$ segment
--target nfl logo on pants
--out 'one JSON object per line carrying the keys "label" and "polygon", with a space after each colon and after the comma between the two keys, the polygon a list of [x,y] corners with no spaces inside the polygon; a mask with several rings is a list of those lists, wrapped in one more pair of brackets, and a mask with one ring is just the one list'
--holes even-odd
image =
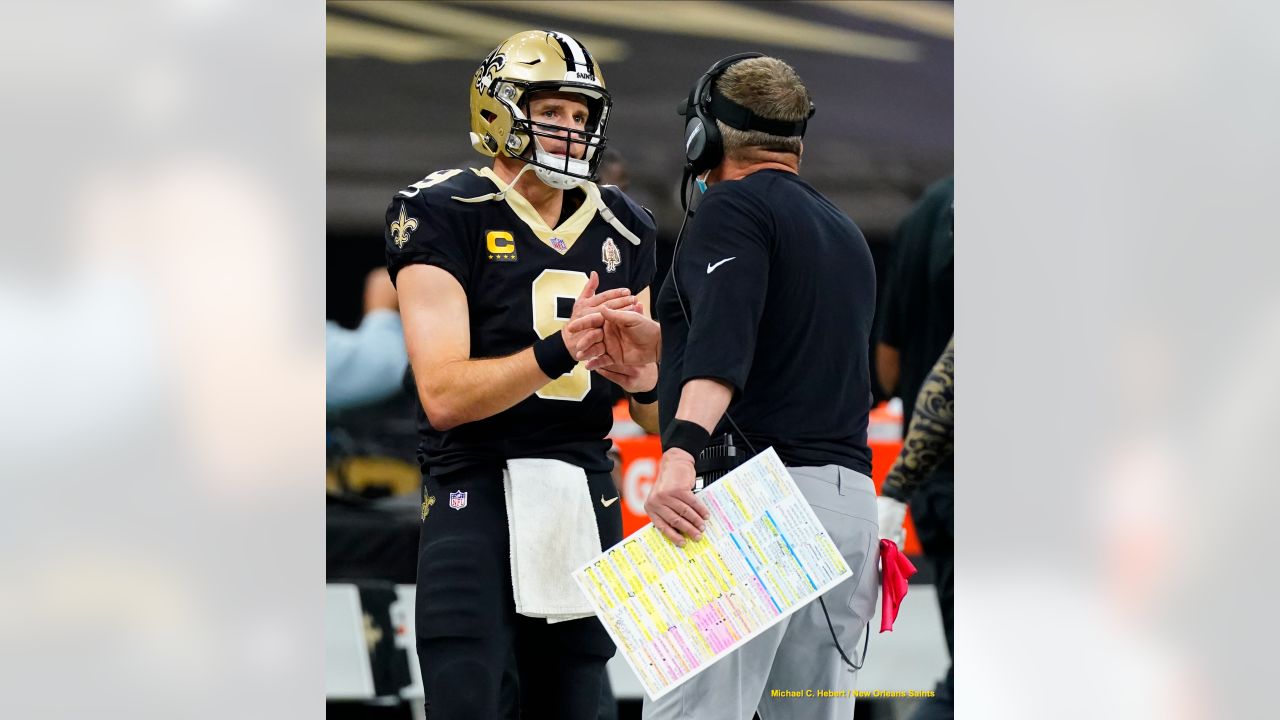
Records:
{"label": "nfl logo on pants", "polygon": [[455,510],[461,510],[467,506],[467,492],[463,491],[455,491],[449,493],[449,506]]}

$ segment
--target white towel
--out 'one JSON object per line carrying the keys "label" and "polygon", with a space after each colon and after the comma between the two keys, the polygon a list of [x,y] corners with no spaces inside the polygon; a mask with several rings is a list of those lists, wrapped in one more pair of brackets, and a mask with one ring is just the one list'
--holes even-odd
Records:
{"label": "white towel", "polygon": [[597,557],[602,551],[586,473],[580,468],[562,461],[547,459],[511,459],[503,475],[509,527],[513,592],[517,613],[531,617],[544,618],[551,623],[591,616],[595,613],[588,600],[572,579],[572,572]]}

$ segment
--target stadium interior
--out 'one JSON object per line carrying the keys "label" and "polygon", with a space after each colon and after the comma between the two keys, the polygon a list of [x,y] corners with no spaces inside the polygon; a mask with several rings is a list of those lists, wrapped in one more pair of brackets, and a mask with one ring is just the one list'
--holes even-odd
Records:
{"label": "stadium interior", "polygon": [[[675,110],[691,82],[720,57],[749,50],[779,56],[795,67],[818,107],[806,135],[801,175],[855,220],[872,248],[879,278],[888,270],[900,223],[929,186],[953,173],[953,10],[951,2],[548,2],[534,0],[514,2],[327,2],[327,318],[339,328],[358,328],[368,307],[371,272],[384,267],[383,215],[391,194],[437,169],[488,165],[467,141],[467,87],[477,64],[499,41],[522,29],[545,28],[569,32],[592,50],[613,98],[604,177],[652,210],[659,226],[659,269],[680,225],[681,121]],[[330,718],[421,717],[412,625],[420,491],[411,387],[402,386],[375,402],[328,412],[326,658],[327,707]],[[873,635],[858,687],[897,692],[931,690],[951,663],[933,589],[934,574],[909,528],[906,549],[920,568],[893,632]],[[632,423],[621,404],[615,415],[616,474],[627,534],[647,522],[642,505],[660,453],[658,440]],[[902,404],[914,399],[878,397],[868,437],[874,454],[874,478],[879,484],[902,446]],[[602,717],[639,718],[642,688],[620,657],[608,666],[613,697],[602,701]],[[909,717],[914,698],[873,698],[857,703],[857,719]]]}

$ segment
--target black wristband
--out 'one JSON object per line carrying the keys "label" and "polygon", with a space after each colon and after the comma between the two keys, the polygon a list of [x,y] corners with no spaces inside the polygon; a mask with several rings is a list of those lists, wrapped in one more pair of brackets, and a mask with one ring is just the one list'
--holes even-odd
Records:
{"label": "black wristband", "polygon": [[698,424],[687,420],[675,419],[667,427],[662,435],[662,447],[664,451],[674,448],[683,449],[696,459],[699,454],[706,446],[710,439],[710,432]]}
{"label": "black wristband", "polygon": [[639,404],[648,405],[658,401],[658,394],[657,387],[656,384],[654,388],[648,391],[632,393],[630,398]]}
{"label": "black wristband", "polygon": [[543,373],[553,380],[573,370],[577,363],[563,341],[561,332],[557,331],[551,335],[538,341],[533,346],[536,361]]}

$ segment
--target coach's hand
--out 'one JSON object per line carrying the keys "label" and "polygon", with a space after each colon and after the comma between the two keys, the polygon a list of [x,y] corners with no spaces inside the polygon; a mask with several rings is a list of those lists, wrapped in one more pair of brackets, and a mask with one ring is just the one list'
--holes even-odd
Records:
{"label": "coach's hand", "polygon": [[[655,362],[639,366],[613,365],[593,368],[598,374],[620,386],[623,390],[633,394],[651,391],[656,387],[658,378],[658,367]],[[592,363],[588,363],[588,367],[592,367]]]}
{"label": "coach's hand", "polygon": [[600,313],[604,308],[620,309],[629,308],[635,305],[636,300],[628,288],[618,288],[595,294],[599,284],[599,275],[593,270],[588,281],[575,301],[570,319],[560,333],[568,351],[578,360],[591,359],[595,355],[583,355],[578,352],[578,347],[581,343],[581,325],[574,327],[574,321]]}
{"label": "coach's hand", "polygon": [[698,540],[705,529],[705,521],[710,515],[709,511],[693,492],[695,480],[694,458],[687,452],[679,448],[671,448],[662,455],[658,476],[643,507],[651,521],[670,541],[680,547],[685,545],[685,536]]}
{"label": "coach's hand", "polygon": [[579,340],[578,357],[598,359],[587,364],[588,369],[617,364],[628,365],[643,365],[656,362],[661,358],[661,332],[659,323],[643,315],[638,306],[622,309],[611,304],[599,312],[570,323],[569,327]]}

